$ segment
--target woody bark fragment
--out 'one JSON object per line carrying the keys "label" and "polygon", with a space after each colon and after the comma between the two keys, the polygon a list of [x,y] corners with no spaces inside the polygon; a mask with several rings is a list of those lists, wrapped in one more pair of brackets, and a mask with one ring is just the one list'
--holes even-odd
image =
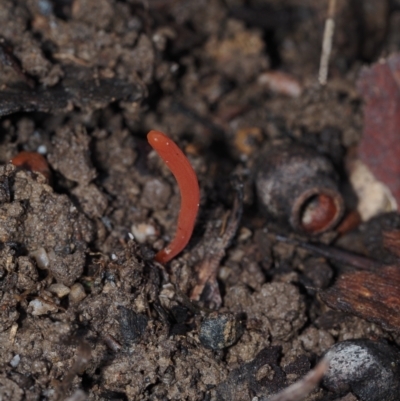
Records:
{"label": "woody bark fragment", "polygon": [[[393,330],[400,333],[400,316],[397,312],[400,308],[400,264],[396,261],[392,264],[387,264],[337,248],[320,244],[305,243],[292,238],[288,238],[280,235],[271,234],[275,240],[293,244],[338,262],[346,266],[346,270],[351,266],[356,271],[346,271],[341,274],[333,286],[324,291],[320,292],[321,299],[331,308],[355,315],[367,320],[378,324],[388,330]],[[382,232],[383,241],[382,246],[398,257],[400,245],[400,230],[393,229]]]}
{"label": "woody bark fragment", "polygon": [[342,274],[333,287],[321,293],[322,300],[334,309],[353,314],[372,322],[376,323],[389,330],[394,330],[400,333],[400,316],[398,312],[400,308],[400,266],[386,266],[376,271],[358,271]]}
{"label": "woody bark fragment", "polygon": [[240,179],[234,178],[233,183],[236,194],[231,211],[223,231],[219,236],[215,236],[212,224],[208,226],[209,233],[203,237],[210,238],[207,248],[207,253],[204,258],[196,265],[197,277],[197,282],[191,293],[190,300],[199,301],[207,284],[209,285],[209,292],[207,296],[206,302],[214,304],[217,308],[221,306],[222,300],[217,281],[217,275],[221,260],[226,255],[226,250],[231,243],[238,229],[240,223],[243,210],[243,187]]}
{"label": "woody bark fragment", "polygon": [[361,72],[358,84],[358,88],[364,100],[364,125],[363,136],[358,149],[358,154],[360,158],[370,169],[376,178],[388,186],[398,205],[400,201],[400,84],[400,53],[396,53],[383,62],[379,62],[368,68],[364,68]]}

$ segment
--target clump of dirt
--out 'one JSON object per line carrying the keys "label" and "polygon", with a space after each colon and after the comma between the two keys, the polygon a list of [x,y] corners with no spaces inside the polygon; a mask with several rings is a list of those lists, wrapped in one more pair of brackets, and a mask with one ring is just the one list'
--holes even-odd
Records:
{"label": "clump of dirt", "polygon": [[[399,339],[376,324],[326,307],[317,294],[330,286],[345,267],[288,242],[280,242],[273,233],[291,233],[290,224],[266,218],[257,204],[253,183],[261,148],[296,141],[329,158],[337,171],[347,210],[355,206],[345,167],[346,156],[361,138],[362,112],[355,82],[362,63],[377,59],[382,49],[398,50],[396,26],[398,11],[383,3],[337,1],[336,28],[328,87],[316,85],[323,28],[327,11],[325,3],[312,1],[168,0],[137,1],[97,0],[4,0],[0,2],[0,325],[0,398],[15,400],[266,400],[305,375],[328,349],[340,341],[377,338],[397,344]],[[173,239],[180,205],[179,189],[169,170],[144,138],[150,129],[158,129],[170,135],[184,151],[197,174],[201,190],[200,211],[190,245],[166,267],[155,263],[153,256]],[[38,152],[47,159],[52,177],[9,163],[21,151]],[[340,399],[337,391],[321,386],[307,400]],[[330,245],[340,234],[333,230],[314,239]],[[354,249],[354,236],[341,237],[341,242]],[[358,249],[373,248],[368,242],[358,238]]]}

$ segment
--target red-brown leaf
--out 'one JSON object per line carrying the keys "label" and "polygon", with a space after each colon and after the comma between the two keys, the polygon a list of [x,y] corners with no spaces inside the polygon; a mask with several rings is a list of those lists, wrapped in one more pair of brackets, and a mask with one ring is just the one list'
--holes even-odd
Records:
{"label": "red-brown leaf", "polygon": [[363,97],[365,103],[364,110],[364,126],[363,137],[359,145],[358,152],[360,158],[370,169],[378,180],[386,184],[390,189],[398,204],[400,204],[400,52],[381,62],[375,63],[372,67],[363,69],[358,82],[358,88]]}

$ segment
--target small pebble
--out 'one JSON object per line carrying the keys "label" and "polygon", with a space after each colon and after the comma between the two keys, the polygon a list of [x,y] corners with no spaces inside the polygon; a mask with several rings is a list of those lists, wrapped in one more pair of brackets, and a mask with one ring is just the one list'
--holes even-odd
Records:
{"label": "small pebble", "polygon": [[86,294],[83,285],[79,283],[76,283],[71,287],[69,295],[69,299],[71,303],[78,303],[82,301],[86,296]]}
{"label": "small pebble", "polygon": [[16,368],[19,364],[21,359],[19,354],[16,354],[11,360],[9,363],[13,368]]}
{"label": "small pebble", "polygon": [[170,283],[166,284],[165,283],[162,287],[162,291],[160,293],[160,298],[164,298],[172,300],[176,295],[175,287]]}
{"label": "small pebble", "polygon": [[251,230],[245,227],[242,227],[240,230],[238,238],[238,241],[243,242],[251,238],[252,234],[253,234]]}
{"label": "small pebble", "polygon": [[56,312],[58,308],[57,307],[57,306],[51,303],[49,303],[43,300],[36,298],[29,303],[28,312],[29,312],[34,316],[38,316],[46,314],[50,312]]}
{"label": "small pebble", "polygon": [[42,269],[43,270],[47,270],[49,266],[49,258],[47,253],[45,249],[43,248],[38,248],[38,249],[30,253],[30,256],[35,259],[38,268]]}
{"label": "small pebble", "polygon": [[111,292],[115,291],[116,287],[116,286],[115,282],[111,282],[109,281],[104,284],[102,291],[105,294],[107,294]]}
{"label": "small pebble", "polygon": [[46,155],[47,153],[47,147],[44,145],[40,145],[37,149],[37,151],[39,154]]}
{"label": "small pebble", "polygon": [[344,394],[350,391],[362,401],[396,401],[399,399],[400,387],[399,374],[400,376],[400,353],[398,349],[387,344],[370,340],[362,339],[345,341],[336,344],[325,354],[330,360],[329,369],[323,381],[324,386],[335,393]]}
{"label": "small pebble", "polygon": [[199,338],[201,343],[207,348],[218,350],[226,348],[234,344],[244,332],[244,321],[235,315],[230,313],[212,313],[209,317],[205,318],[201,324]]}
{"label": "small pebble", "polygon": [[61,298],[69,294],[70,292],[70,291],[69,287],[68,287],[63,284],[59,283],[54,283],[56,284],[52,284],[49,288],[49,291],[56,295],[59,298]]}
{"label": "small pebble", "polygon": [[138,242],[141,243],[147,242],[146,241],[149,236],[153,236],[157,233],[153,225],[148,224],[144,223],[140,223],[138,224],[133,224],[131,228],[133,235]]}

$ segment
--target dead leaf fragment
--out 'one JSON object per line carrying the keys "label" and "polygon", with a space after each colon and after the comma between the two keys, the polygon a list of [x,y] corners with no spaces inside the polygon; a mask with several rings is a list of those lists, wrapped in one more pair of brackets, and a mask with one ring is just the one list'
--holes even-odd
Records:
{"label": "dead leaf fragment", "polygon": [[358,149],[359,157],[369,168],[377,179],[381,181],[389,187],[398,204],[400,200],[400,160],[398,156],[400,152],[400,53],[396,53],[385,60],[375,63],[372,67],[362,69],[358,83],[358,88],[364,100],[364,127],[363,136]]}

